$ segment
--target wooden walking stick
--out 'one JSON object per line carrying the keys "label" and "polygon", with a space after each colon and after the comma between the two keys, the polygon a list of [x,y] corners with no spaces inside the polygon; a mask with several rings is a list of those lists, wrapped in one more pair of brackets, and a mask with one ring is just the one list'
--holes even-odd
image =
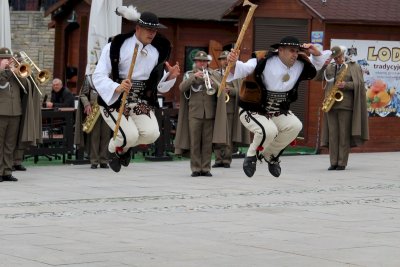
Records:
{"label": "wooden walking stick", "polygon": [[[128,93],[125,91],[124,91],[120,108],[119,107],[119,112],[118,116],[114,130],[113,137],[113,139],[114,141],[118,133],[119,129],[120,122],[122,117],[122,114],[125,108],[126,100]],[[137,42],[135,45],[134,52],[132,58],[130,67],[128,72],[127,79],[131,79],[133,72],[138,52],[139,45]]]}
{"label": "wooden walking stick", "polygon": [[[240,32],[237,40],[235,44],[234,50],[236,51],[240,48],[244,35],[253,16],[255,10],[258,6],[254,4],[247,0],[245,0],[243,4],[243,6],[250,5],[250,8],[248,12]],[[229,63],[226,69],[222,80],[219,88],[217,96],[219,97],[224,89],[226,88],[226,81],[232,67],[232,63]]]}

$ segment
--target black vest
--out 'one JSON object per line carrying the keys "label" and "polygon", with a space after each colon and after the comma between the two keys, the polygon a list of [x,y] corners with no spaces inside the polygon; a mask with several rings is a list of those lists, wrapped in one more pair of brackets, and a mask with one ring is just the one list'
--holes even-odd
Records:
{"label": "black vest", "polygon": [[[161,34],[157,33],[151,44],[158,50],[159,56],[157,64],[152,71],[149,78],[146,82],[146,87],[143,95],[142,100],[146,100],[149,105],[158,108],[159,106],[157,98],[157,88],[158,84],[163,76],[164,72],[164,64],[169,58],[171,50],[171,45],[169,41],[163,36]],[[111,79],[116,82],[120,83],[121,81],[119,77],[119,69],[118,67],[120,59],[120,49],[125,40],[133,36],[135,32],[124,34],[120,34],[114,37],[111,43],[110,50],[110,57],[112,69],[111,74]],[[111,108],[117,109],[121,106],[122,93],[118,100],[109,106],[105,103],[101,97],[98,98],[99,105]]]}
{"label": "black vest", "polygon": [[[304,63],[304,67],[301,73],[299,78],[292,89],[288,91],[287,100],[280,104],[280,109],[281,113],[285,114],[289,111],[291,103],[296,101],[298,97],[298,87],[300,82],[304,80],[309,80],[315,77],[317,72],[313,64],[312,65],[307,56],[300,53],[298,59]],[[268,102],[267,93],[267,89],[266,89],[262,79],[262,75],[266,65],[267,60],[268,60],[279,53],[270,51],[266,56],[258,60],[257,64],[252,77],[257,84],[258,87],[261,88],[262,94],[262,98],[259,105],[255,105],[250,108],[248,104],[242,107],[239,100],[239,106],[246,110],[258,112],[263,113],[266,111],[266,103]],[[256,57],[254,53],[253,52],[253,57]]]}

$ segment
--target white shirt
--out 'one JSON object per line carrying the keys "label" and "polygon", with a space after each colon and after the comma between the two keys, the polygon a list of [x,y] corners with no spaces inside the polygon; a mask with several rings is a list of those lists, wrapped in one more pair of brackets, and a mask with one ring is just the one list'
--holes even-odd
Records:
{"label": "white shirt", "polygon": [[[150,44],[146,45],[143,50],[143,44],[137,40],[135,35],[125,40],[120,49],[119,77],[124,79],[127,78],[135,45],[137,42],[139,45],[138,52],[131,80],[148,80],[152,70],[157,65],[159,54],[156,48]],[[110,58],[110,47],[111,43],[108,43],[103,49],[97,65],[92,77],[95,88],[107,105],[110,105],[116,101],[121,94],[114,91],[120,84],[115,82],[109,78],[112,68]],[[169,75],[165,70],[164,74],[157,87],[158,91],[162,93],[168,92],[175,83],[176,79],[166,81]]]}
{"label": "white shirt", "polygon": [[[296,60],[293,66],[289,68],[283,63],[277,55],[267,60],[266,65],[263,71],[262,75],[262,79],[265,86],[267,90],[275,92],[285,92],[289,91],[293,88],[301,74],[302,70],[303,72],[304,63],[299,60]],[[236,63],[234,74],[230,73],[227,79],[227,82],[237,79],[244,78],[253,73],[255,68],[257,64],[257,58],[252,58],[246,62],[238,61]],[[322,56],[315,56],[311,55],[310,59],[311,63],[315,66],[317,70],[321,69],[325,61],[330,55],[330,50],[320,52]],[[283,78],[287,73],[290,77],[288,81],[283,82]]]}

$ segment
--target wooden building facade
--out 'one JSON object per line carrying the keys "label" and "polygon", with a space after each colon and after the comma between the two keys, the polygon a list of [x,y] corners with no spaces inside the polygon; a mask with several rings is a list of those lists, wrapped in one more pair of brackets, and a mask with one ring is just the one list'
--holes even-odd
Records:
{"label": "wooden building facade", "polygon": [[55,28],[54,67],[53,78],[60,78],[63,82],[74,94],[78,94],[81,86],[84,80],[86,64],[87,50],[87,42],[90,8],[91,0],[86,0],[82,1],[78,0],[60,0],[45,11],[45,16],[51,15],[53,21],[49,24],[49,28]]}
{"label": "wooden building facade", "polygon": [[[310,42],[312,31],[323,31],[323,49],[331,48],[331,39],[384,40],[400,40],[399,16],[400,2],[387,0],[376,2],[365,0],[346,1],[342,0],[252,0],[258,7],[246,33],[241,49],[241,60],[250,59],[252,51],[267,49],[286,35],[296,36],[302,42]],[[124,0],[122,4],[136,6],[139,12],[148,11],[154,12],[168,28],[159,31],[171,41],[173,48],[169,63],[179,62],[182,70],[190,69],[190,58],[196,49],[206,50],[216,59],[223,48],[229,48],[235,42],[248,10],[242,6],[243,0],[198,1],[194,0],[176,1],[168,1],[168,5],[164,6],[157,1]],[[56,28],[54,77],[60,77],[74,93],[78,92],[85,74],[87,37],[91,0],[60,0],[46,10],[46,16],[51,14],[53,21],[49,26]],[[301,134],[304,138],[303,144],[319,151],[319,146],[323,116],[321,109],[323,94],[320,82],[305,82],[301,87],[298,101],[292,105],[292,109],[304,123]],[[400,117],[369,117],[370,140],[363,146],[353,151],[400,151]],[[164,96],[175,108],[179,102],[179,93],[178,86],[182,79],[182,75],[172,90]],[[128,32],[134,29],[134,23],[123,20],[122,32]],[[376,12],[371,16],[371,9]],[[211,64],[216,67],[215,60]]]}
{"label": "wooden building facade", "polygon": [[[215,60],[224,46],[230,46],[235,39],[237,29],[236,20],[221,18],[224,13],[236,0],[222,0],[217,8],[210,4],[212,0],[203,1],[181,2],[175,3],[176,7],[170,6],[170,10],[163,8],[158,1],[144,1],[124,0],[123,5],[134,5],[139,12],[150,11],[158,15],[161,23],[165,25],[168,29],[161,29],[160,33],[166,36],[171,42],[173,48],[170,58],[170,63],[178,62],[183,70],[188,69],[188,57],[200,48],[208,52],[213,50]],[[46,10],[45,15],[51,15],[52,21],[49,27],[55,27],[55,46],[54,77],[60,77],[74,93],[78,93],[84,79],[87,53],[87,40],[91,0],[60,0]],[[178,78],[174,87],[165,96],[165,100],[175,106],[179,101],[179,91],[178,87],[183,75]],[[122,26],[122,33],[131,32],[135,26],[133,22],[123,19]],[[186,16],[190,10],[200,10],[203,13]],[[217,61],[213,60],[214,67]]]}
{"label": "wooden building facade", "polygon": [[[310,42],[312,31],[324,31],[323,45],[324,49],[330,49],[332,39],[379,40],[394,41],[400,41],[400,19],[398,15],[400,11],[400,2],[386,0],[378,2],[370,1],[350,1],[338,0],[334,1],[306,0],[259,0],[252,2],[258,5],[251,24],[245,36],[241,50],[241,60],[250,59],[252,51],[269,49],[270,45],[278,42],[283,37],[289,35],[297,37],[302,42]],[[302,85],[300,89],[299,100],[291,108],[294,112],[303,121],[303,130],[301,134],[304,138],[304,145],[316,147],[316,151],[320,150],[319,146],[323,116],[321,110],[321,106],[323,98],[323,90],[320,82],[311,81]],[[366,152],[400,151],[400,117],[369,117],[370,141],[352,151]],[[225,18],[240,19],[238,30],[240,30],[248,10],[241,6],[243,1],[239,1],[225,14]],[[324,148],[321,152],[327,152]],[[375,12],[371,16],[371,11]]]}

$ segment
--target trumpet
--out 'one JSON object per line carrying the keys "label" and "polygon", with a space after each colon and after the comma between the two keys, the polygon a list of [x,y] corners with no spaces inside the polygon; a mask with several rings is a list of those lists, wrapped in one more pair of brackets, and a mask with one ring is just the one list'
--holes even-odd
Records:
{"label": "trumpet", "polygon": [[216,91],[213,87],[212,89],[211,81],[208,71],[208,70],[203,67],[202,69],[203,73],[203,77],[205,82],[206,92],[209,95],[213,95],[217,92]]}
{"label": "trumpet", "polygon": [[38,73],[35,78],[36,78],[39,83],[42,84],[47,83],[45,82],[49,81],[51,73],[47,70],[41,70],[26,53],[27,52],[21,51],[20,50],[21,57],[24,59],[22,60],[31,66],[31,67],[35,68]]}

